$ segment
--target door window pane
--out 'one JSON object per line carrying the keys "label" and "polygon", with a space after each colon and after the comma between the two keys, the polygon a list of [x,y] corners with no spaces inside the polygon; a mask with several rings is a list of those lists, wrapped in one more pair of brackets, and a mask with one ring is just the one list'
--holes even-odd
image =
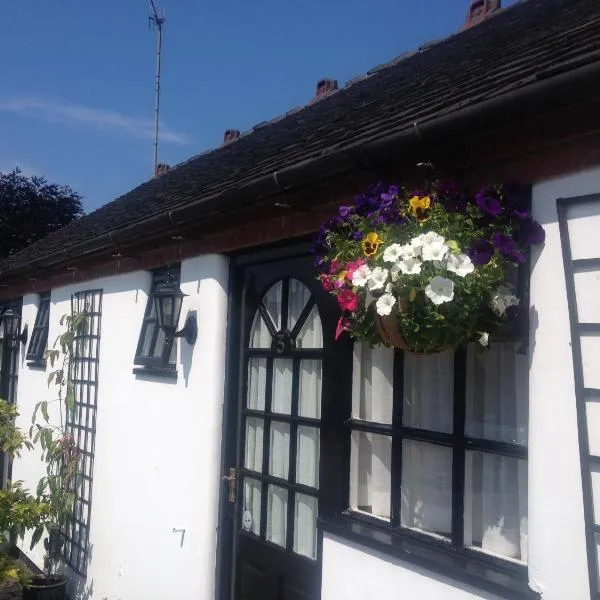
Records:
{"label": "door window pane", "polygon": [[263,298],[262,302],[271,320],[275,327],[275,331],[279,331],[281,328],[281,318],[282,296],[282,282],[281,280],[272,285]]}
{"label": "door window pane", "polygon": [[245,467],[257,472],[262,472],[263,450],[263,446],[264,420],[259,418],[249,417],[246,420],[245,460]]}
{"label": "door window pane", "polygon": [[310,289],[297,279],[289,279],[289,293],[288,316],[288,321],[287,326],[288,330],[292,331],[311,296]]}
{"label": "door window pane", "polygon": [[303,494],[297,493],[295,499],[295,516],[294,539],[294,552],[312,558],[316,558],[316,521],[318,505],[317,498]]}
{"label": "door window pane", "polygon": [[300,360],[299,392],[298,409],[299,415],[305,417],[319,419],[321,414],[322,371],[322,365],[321,360],[311,360]]}
{"label": "door window pane", "polygon": [[256,535],[260,535],[261,492],[261,482],[252,478],[244,478],[244,495],[242,515],[242,521],[241,525],[244,530],[254,533]]}
{"label": "door window pane", "polygon": [[293,368],[293,359],[275,359],[273,362],[273,376],[272,399],[272,412],[289,415],[291,414],[292,392]]}
{"label": "door window pane", "polygon": [[288,479],[289,469],[290,426],[288,423],[273,421],[271,423],[270,438],[269,461],[269,472],[272,476]]}
{"label": "door window pane", "polygon": [[420,356],[409,353],[404,353],[404,383],[403,424],[407,426],[422,429],[451,433],[453,428],[453,354],[447,351],[442,353]]}
{"label": "door window pane", "polygon": [[297,433],[296,481],[298,483],[313,487],[318,487],[318,476],[320,431],[317,427],[298,426]]}
{"label": "door window pane", "polygon": [[403,440],[402,456],[401,521],[403,526],[445,536],[449,536],[451,532],[452,486],[452,452],[450,448],[433,444],[408,440]]}
{"label": "door window pane", "polygon": [[250,409],[264,411],[265,407],[266,379],[267,362],[266,358],[250,358],[248,362],[247,406]]}
{"label": "door window pane", "polygon": [[482,452],[467,452],[465,478],[465,544],[475,546],[491,553],[525,561],[527,556],[527,464],[525,460]]}
{"label": "door window pane", "polygon": [[283,547],[286,547],[287,520],[288,490],[274,485],[268,485],[268,492],[267,517],[266,539]]}
{"label": "door window pane", "polygon": [[257,309],[254,319],[250,335],[250,348],[271,348],[272,337],[267,325],[259,311]]}
{"label": "door window pane", "polygon": [[310,348],[315,349],[322,348],[323,345],[321,321],[316,304],[311,311],[306,321],[302,327],[296,339],[296,347],[300,349],[305,349]]}
{"label": "door window pane", "polygon": [[466,432],[470,437],[522,444],[527,444],[528,408],[528,356],[517,354],[517,343],[493,343],[483,355],[478,356],[474,346],[470,346],[467,357]]}
{"label": "door window pane", "polygon": [[385,519],[390,519],[391,462],[392,450],[391,437],[359,431],[352,431],[351,455],[350,492],[350,504],[351,508]]}
{"label": "door window pane", "polygon": [[384,347],[370,348],[366,343],[356,343],[354,347],[353,368],[352,405],[353,417],[362,420],[388,424],[392,422],[393,396],[393,375],[394,353],[392,349]]}

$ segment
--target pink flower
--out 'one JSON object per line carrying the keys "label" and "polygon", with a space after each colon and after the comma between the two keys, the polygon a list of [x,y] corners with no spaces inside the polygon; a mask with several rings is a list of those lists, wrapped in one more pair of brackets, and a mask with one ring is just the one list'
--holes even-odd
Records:
{"label": "pink flower", "polygon": [[339,340],[338,339],[344,331],[349,331],[350,329],[350,322],[342,316],[338,321],[336,329],[335,338],[335,340]]}
{"label": "pink flower", "polygon": [[331,278],[326,275],[323,275],[320,277],[323,288],[328,292],[333,290],[334,286]]}
{"label": "pink flower", "polygon": [[337,297],[338,303],[343,310],[350,312],[355,312],[358,307],[358,297],[355,293],[350,290],[346,289],[341,291]]}
{"label": "pink flower", "polygon": [[340,265],[339,261],[338,261],[334,259],[331,263],[330,266],[329,272],[330,274],[334,274],[338,272],[340,268],[341,265]]}
{"label": "pink flower", "polygon": [[363,259],[358,259],[357,261],[348,263],[347,267],[346,268],[347,274],[347,278],[351,281],[354,273],[358,268],[366,263],[367,262]]}

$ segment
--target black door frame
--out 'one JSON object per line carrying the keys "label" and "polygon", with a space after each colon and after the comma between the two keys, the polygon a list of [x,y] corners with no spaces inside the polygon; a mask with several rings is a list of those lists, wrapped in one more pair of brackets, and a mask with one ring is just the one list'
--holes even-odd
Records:
{"label": "black door frame", "polygon": [[[246,268],[264,263],[268,264],[310,256],[310,240],[304,239],[291,244],[287,242],[255,249],[230,256],[226,344],[225,390],[223,411],[220,477],[215,584],[215,599],[220,600],[233,600],[235,577],[235,512],[228,500],[228,486],[223,477],[228,475],[229,467],[237,464],[238,448],[239,390],[243,375],[241,368],[244,314],[245,299],[243,298]],[[339,504],[339,496],[343,494],[343,473],[327,468],[328,458],[321,451],[320,462],[320,474],[327,473],[327,478],[321,477],[319,509],[320,514],[330,514]],[[317,528],[317,563],[322,565],[322,530]],[[324,351],[323,363],[324,373],[328,363],[332,367],[332,352]],[[322,406],[322,419],[321,437],[329,426],[326,422],[326,407]],[[351,345],[339,344],[336,349],[351,355]],[[333,330],[324,323],[323,335],[333,337]],[[317,584],[320,590],[321,569],[319,566]],[[328,393],[324,376],[323,398]],[[332,309],[336,311],[335,302],[332,298]],[[337,423],[343,425],[337,418]]]}

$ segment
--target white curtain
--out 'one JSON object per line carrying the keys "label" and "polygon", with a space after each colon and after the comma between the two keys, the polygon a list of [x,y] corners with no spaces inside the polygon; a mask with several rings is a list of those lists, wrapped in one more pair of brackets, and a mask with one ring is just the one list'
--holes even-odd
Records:
{"label": "white curtain", "polygon": [[266,358],[258,358],[254,357],[249,359],[248,366],[247,401],[247,408],[255,410],[264,410],[265,406],[266,376],[267,361]]}
{"label": "white curtain", "polygon": [[321,321],[316,304],[311,311],[306,321],[302,327],[296,339],[296,347],[305,349],[310,348],[315,349],[322,348],[323,344],[322,329]]}
{"label": "white curtain", "polygon": [[264,420],[259,418],[247,417],[246,422],[245,458],[245,467],[260,473],[262,472]]}
{"label": "white curtain", "polygon": [[242,527],[256,535],[260,534],[261,493],[261,483],[257,480],[249,478],[245,478],[244,483],[244,503],[242,515]]}
{"label": "white curtain", "polygon": [[288,479],[289,469],[290,428],[288,423],[273,421],[272,420],[270,434],[269,465],[269,471],[271,475],[285,479]]}
{"label": "white curtain", "polygon": [[250,335],[250,348],[271,348],[272,336],[260,312],[257,309],[253,322]]}
{"label": "white curtain", "polygon": [[[489,453],[468,452],[465,477],[465,542],[494,553],[527,561],[527,461]],[[473,349],[469,350],[467,373],[467,434],[474,437],[523,444],[527,444],[528,402],[528,370],[527,357],[516,353],[516,343],[493,344],[483,356],[478,357]]]}
{"label": "white curtain", "polygon": [[296,482],[316,488],[318,487],[318,478],[320,431],[318,427],[298,426],[297,433]]}
{"label": "white curtain", "polygon": [[[354,430],[351,441],[351,463],[350,504],[353,509],[363,511],[384,519],[390,519],[391,497],[391,437]],[[393,402],[393,350],[381,347],[371,348],[365,344],[355,344],[353,366],[353,418],[366,421],[388,424],[392,422]]]}
{"label": "white curtain", "polygon": [[288,490],[277,486],[269,485],[268,490],[266,539],[285,548],[286,542]]}
{"label": "white curtain", "polygon": [[317,498],[297,493],[295,497],[295,514],[296,516],[294,534],[294,551],[310,558],[316,558],[316,530]]}
{"label": "white curtain", "polygon": [[288,330],[292,331],[299,318],[302,311],[308,302],[311,296],[310,290],[301,282],[295,279],[290,279],[289,284],[288,317]]}
{"label": "white curtain", "polygon": [[288,415],[291,414],[292,393],[293,371],[293,359],[275,359],[273,362],[273,376],[272,397],[271,408],[272,412]]}
{"label": "white curtain", "polygon": [[320,419],[321,413],[322,368],[322,363],[320,359],[305,359],[300,361],[299,388],[299,393],[298,412],[300,416],[311,418]]}

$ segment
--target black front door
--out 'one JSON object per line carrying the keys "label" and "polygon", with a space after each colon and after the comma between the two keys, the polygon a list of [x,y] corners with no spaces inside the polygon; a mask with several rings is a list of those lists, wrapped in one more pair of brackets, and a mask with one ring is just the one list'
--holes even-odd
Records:
{"label": "black front door", "polygon": [[240,326],[237,332],[238,349],[235,357],[237,381],[230,382],[229,392],[236,395],[236,409],[228,414],[235,419],[235,460],[225,468],[225,490],[231,486],[222,506],[230,506],[232,536],[231,562],[221,576],[220,596],[240,600],[317,600],[320,593],[320,555],[316,525],[320,498],[319,457],[323,393],[329,386],[324,365],[333,336],[337,314],[335,303],[322,289],[315,277],[310,256],[301,256],[239,267],[236,273],[241,310],[237,314]]}

